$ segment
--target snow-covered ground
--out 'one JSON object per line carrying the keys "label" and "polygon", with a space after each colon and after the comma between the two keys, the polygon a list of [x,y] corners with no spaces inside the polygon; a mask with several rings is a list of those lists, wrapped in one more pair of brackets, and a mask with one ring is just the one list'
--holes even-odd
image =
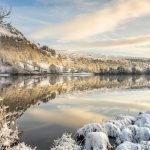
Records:
{"label": "snow-covered ground", "polygon": [[20,32],[13,27],[9,24],[0,24],[0,36],[6,36],[11,37],[15,37],[19,38],[24,39],[24,36],[20,33],[22,32]]}

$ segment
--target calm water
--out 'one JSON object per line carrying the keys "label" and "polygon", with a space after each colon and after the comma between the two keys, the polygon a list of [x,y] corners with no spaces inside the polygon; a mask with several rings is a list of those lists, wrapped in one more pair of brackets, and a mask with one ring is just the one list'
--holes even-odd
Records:
{"label": "calm water", "polygon": [[15,113],[14,118],[12,118],[16,121],[20,131],[22,132],[21,136],[21,140],[28,144],[32,146],[37,146],[38,150],[47,150],[53,145],[53,141],[59,137],[65,132],[70,133],[75,133],[77,129],[83,126],[84,124],[96,122],[101,123],[119,114],[131,114],[133,115],[140,111],[150,110],[150,77],[138,76],[139,77],[131,76],[115,76],[111,77],[87,76],[34,76],[30,77],[24,76],[26,77],[0,77],[0,95],[4,100],[4,105],[9,106],[7,113],[11,112]]}

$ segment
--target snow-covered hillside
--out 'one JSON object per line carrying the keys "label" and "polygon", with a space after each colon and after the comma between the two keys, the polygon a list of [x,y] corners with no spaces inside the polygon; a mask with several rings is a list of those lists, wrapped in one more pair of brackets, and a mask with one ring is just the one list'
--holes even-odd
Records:
{"label": "snow-covered hillside", "polygon": [[9,65],[11,69],[7,72],[13,74],[19,73],[17,74],[42,74],[51,73],[55,74],[66,73],[92,73],[104,75],[109,74],[113,75],[124,74],[128,75],[129,74],[150,74],[150,60],[148,59],[125,58],[109,57],[101,57],[97,58],[93,57],[77,55],[67,55],[58,53],[54,50],[46,46],[40,46],[39,44],[35,44],[27,40],[23,35],[23,34],[16,29],[12,26],[8,24],[0,24],[0,59],[3,60],[3,69],[0,70],[0,73],[6,73],[2,70],[8,70],[8,68],[5,69],[5,63]]}
{"label": "snow-covered hillside", "polygon": [[22,39],[24,39],[24,37],[22,33],[20,32],[15,28],[9,24],[0,24],[0,36],[16,37]]}

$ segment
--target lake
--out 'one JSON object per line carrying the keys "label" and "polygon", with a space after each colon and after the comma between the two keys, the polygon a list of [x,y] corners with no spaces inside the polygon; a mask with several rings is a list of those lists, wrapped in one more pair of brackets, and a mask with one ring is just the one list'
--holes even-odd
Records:
{"label": "lake", "polygon": [[150,76],[98,76],[78,75],[74,76],[70,75],[54,76],[50,76],[26,76],[14,77],[16,76],[8,77],[10,76],[0,77],[0,95],[3,99],[3,105],[8,106],[7,113],[12,113],[12,117],[6,119],[9,121],[14,120],[16,123],[21,133],[21,141],[23,141],[27,144],[33,147],[37,146],[37,150],[46,150],[50,149],[53,145],[54,140],[62,136],[63,133],[71,133],[74,135],[77,129],[88,123],[101,123],[112,118],[117,115],[121,114],[130,115],[134,115],[138,113],[138,112],[150,110]]}

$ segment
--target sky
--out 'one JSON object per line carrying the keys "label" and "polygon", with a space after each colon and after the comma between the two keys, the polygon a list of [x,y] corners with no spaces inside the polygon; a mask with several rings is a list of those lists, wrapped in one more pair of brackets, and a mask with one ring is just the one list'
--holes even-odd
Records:
{"label": "sky", "polygon": [[11,24],[21,31],[24,35],[32,41],[44,45],[60,50],[72,53],[92,55],[101,56],[101,55],[112,56],[120,56],[143,57],[150,57],[150,0],[0,0],[0,5],[7,8],[12,7],[12,12],[9,20]]}

